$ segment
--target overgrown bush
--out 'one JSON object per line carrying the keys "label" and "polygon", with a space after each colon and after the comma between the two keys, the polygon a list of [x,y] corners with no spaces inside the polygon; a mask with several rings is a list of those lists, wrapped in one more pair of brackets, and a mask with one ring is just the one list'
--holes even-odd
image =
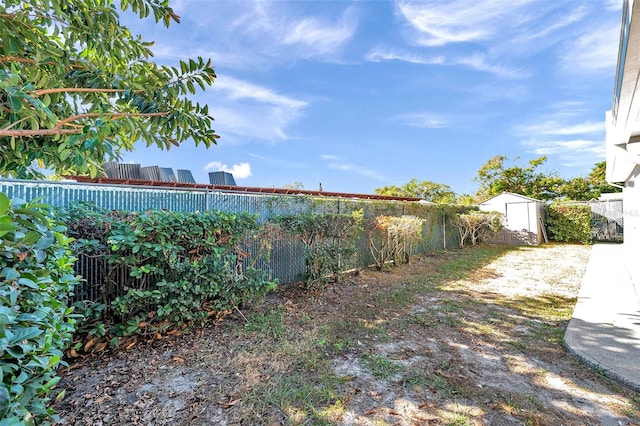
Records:
{"label": "overgrown bush", "polygon": [[424,220],[415,216],[405,215],[398,217],[381,215],[369,220],[366,227],[368,232],[369,240],[369,247],[377,270],[381,271],[390,260],[395,264],[402,262],[409,263],[410,257],[412,253],[415,243],[419,241],[422,236],[422,228]]}
{"label": "overgrown bush", "polygon": [[140,213],[131,213],[99,210],[86,205],[71,209],[65,213],[71,233],[77,238],[75,247],[82,256],[103,258],[104,269],[94,277],[86,278],[100,283],[103,300],[80,303],[86,320],[82,325],[82,332],[97,337],[113,336],[111,343],[116,346],[120,337],[136,333],[155,335],[171,328],[182,327],[205,321],[208,317],[252,301],[275,287],[275,282],[269,280],[266,273],[242,264],[250,255],[242,243],[250,240],[260,227],[254,215],[217,212],[183,213],[164,211],[151,211]]}
{"label": "overgrown bush", "polygon": [[467,241],[474,245],[478,244],[479,242],[487,239],[492,235],[501,230],[503,226],[502,223],[503,215],[498,212],[472,211],[457,215],[456,224],[459,234],[459,242],[461,249]]}
{"label": "overgrown bush", "polygon": [[0,193],[0,368],[3,372],[0,387],[0,421],[1,425],[45,423],[56,419],[51,408],[47,406],[51,392],[59,379],[55,372],[58,367],[65,364],[62,360],[64,350],[71,340],[74,329],[74,322],[69,305],[69,298],[78,280],[73,271],[74,258],[68,248],[70,241],[64,234],[65,228],[51,220],[48,214],[48,206],[14,200],[10,202],[5,194]]}
{"label": "overgrown bush", "polygon": [[561,242],[572,242],[586,244],[590,244],[592,240],[591,225],[591,210],[590,206],[583,204],[568,204],[554,203],[547,206],[546,211],[546,222],[550,240]]}
{"label": "overgrown bush", "polygon": [[341,272],[353,266],[357,252],[356,241],[361,231],[362,219],[362,210],[358,210],[350,214],[304,214],[282,215],[273,220],[285,231],[299,238],[305,248],[306,281],[309,286],[318,283],[325,283],[332,277],[337,283]]}

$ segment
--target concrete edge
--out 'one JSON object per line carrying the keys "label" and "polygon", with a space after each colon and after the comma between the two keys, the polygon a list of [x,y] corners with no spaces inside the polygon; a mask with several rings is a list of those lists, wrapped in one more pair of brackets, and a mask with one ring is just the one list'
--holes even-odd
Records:
{"label": "concrete edge", "polygon": [[563,344],[566,349],[572,356],[592,370],[599,374],[601,374],[611,380],[636,392],[640,392],[640,384],[627,379],[610,368],[603,364],[590,358],[579,351],[572,348],[571,344],[567,340],[567,335],[569,331],[569,327],[568,326],[563,339]]}

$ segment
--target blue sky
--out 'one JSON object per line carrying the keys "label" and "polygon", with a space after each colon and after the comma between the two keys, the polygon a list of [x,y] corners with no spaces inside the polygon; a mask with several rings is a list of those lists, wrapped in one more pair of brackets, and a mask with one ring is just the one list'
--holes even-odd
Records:
{"label": "blue sky", "polygon": [[605,111],[611,108],[622,1],[579,0],[360,1],[227,1],[181,0],[170,3],[182,20],[168,29],[149,20],[122,20],[145,40],[154,40],[155,61],[174,66],[178,60],[198,56],[212,59],[218,78],[214,85],[195,99],[209,105],[220,140],[208,150],[188,142],[168,152],[142,146],[124,156],[124,161],[191,170],[198,182],[208,183],[208,171],[230,171],[241,186],[280,187],[300,182],[304,189],[343,192],[372,194],[377,187],[403,184],[414,178],[448,184],[458,193],[475,193],[478,185],[473,180],[480,166],[495,155],[506,155],[518,165],[545,154],[549,158],[542,170],[565,177],[586,176],[596,162],[604,160]]}

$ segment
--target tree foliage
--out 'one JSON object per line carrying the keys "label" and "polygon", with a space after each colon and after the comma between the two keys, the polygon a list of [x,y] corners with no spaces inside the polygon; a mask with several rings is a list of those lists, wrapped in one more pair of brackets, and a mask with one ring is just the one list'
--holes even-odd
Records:
{"label": "tree foliage", "polygon": [[576,177],[565,182],[561,188],[561,195],[568,200],[581,201],[586,201],[599,198],[602,193],[610,193],[621,192],[621,188],[614,187],[606,182],[606,161],[596,163],[587,177]]}
{"label": "tree foliage", "polygon": [[104,160],[118,159],[122,150],[131,150],[137,140],[166,149],[192,138],[196,145],[210,146],[218,136],[211,128],[213,118],[206,107],[191,101],[188,97],[214,83],[215,73],[210,61],[200,58],[181,61],[178,67],[161,66],[151,61],[153,43],[144,41],[120,24],[118,7],[123,11],[129,10],[142,18],[152,15],[154,20],[168,26],[171,21],[179,22],[179,18],[168,5],[168,0],[4,0],[0,6],[0,174],[18,177],[41,177],[34,163],[61,173],[70,172],[96,174]]}
{"label": "tree foliage", "polygon": [[403,197],[415,197],[424,199],[424,200],[436,203],[456,203],[456,195],[450,186],[430,181],[420,181],[417,179],[413,179],[400,187],[393,185],[375,189],[375,193],[379,195]]}
{"label": "tree foliage", "polygon": [[477,195],[482,198],[486,198],[506,192],[510,192],[541,200],[550,200],[558,197],[560,187],[564,181],[554,174],[546,174],[538,171],[538,167],[546,162],[547,156],[542,156],[536,159],[530,160],[527,167],[514,166],[506,167],[505,162],[509,159],[503,155],[498,155],[486,162],[479,170],[475,179],[480,185]]}
{"label": "tree foliage", "polygon": [[546,163],[547,157],[543,156],[529,161],[529,166],[525,167],[516,166],[506,167],[505,162],[509,159],[505,156],[499,155],[491,159],[481,167],[475,179],[481,184],[477,194],[477,198],[484,199],[505,192],[511,192],[542,200],[554,200],[561,199],[579,201],[585,201],[599,197],[603,193],[620,191],[620,189],[607,184],[605,177],[605,161],[596,163],[587,177],[577,177],[570,179],[563,179],[553,173],[545,173],[538,171],[538,167]]}

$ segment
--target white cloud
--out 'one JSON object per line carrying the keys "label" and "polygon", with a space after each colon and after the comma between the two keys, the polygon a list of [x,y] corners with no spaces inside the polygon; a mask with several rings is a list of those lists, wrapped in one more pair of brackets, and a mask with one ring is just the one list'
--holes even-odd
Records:
{"label": "white cloud", "polygon": [[582,135],[594,133],[601,133],[605,131],[605,121],[599,122],[588,121],[583,123],[567,125],[552,120],[536,124],[519,127],[518,130],[521,133],[539,134],[548,135]]}
{"label": "white cloud", "polygon": [[255,2],[252,7],[246,9],[242,15],[226,26],[227,31],[235,36],[242,43],[243,49],[259,52],[273,60],[284,60],[300,58],[306,59],[311,57],[328,59],[332,58],[352,39],[356,32],[358,21],[355,7],[341,8],[335,13],[327,12],[322,15],[313,15],[293,14],[292,9],[276,2]]}
{"label": "white cloud", "polygon": [[411,113],[407,114],[404,114],[397,117],[397,120],[404,124],[412,127],[425,128],[441,128],[445,127],[449,124],[449,120],[442,116],[437,114],[431,113]]}
{"label": "white cloud", "polygon": [[217,161],[212,161],[203,167],[205,172],[214,171],[221,171],[230,173],[237,179],[242,179],[250,177],[252,175],[250,163],[244,162],[230,166]]}
{"label": "white cloud", "polygon": [[258,102],[277,106],[293,110],[297,110],[306,106],[307,102],[294,99],[277,93],[268,88],[261,86],[225,75],[224,77],[218,79],[213,87],[215,89],[224,92],[229,99],[247,99]]}
{"label": "white cloud", "polygon": [[251,153],[249,155],[262,161],[273,166],[283,169],[300,169],[308,167],[308,164],[304,163],[305,162],[287,160],[282,158],[274,158],[260,155]]}
{"label": "white cloud", "polygon": [[365,58],[367,61],[374,62],[388,61],[397,60],[416,64],[433,65],[443,65],[445,62],[445,56],[426,56],[411,52],[401,51],[395,51],[391,49],[380,47],[376,47],[366,54]]}
{"label": "white cloud", "polygon": [[386,179],[383,175],[372,169],[346,161],[342,158],[338,156],[327,154],[319,156],[320,158],[328,161],[327,167],[331,169],[338,170],[346,172],[353,173],[380,181],[385,181]]}
{"label": "white cloud", "polygon": [[528,3],[524,1],[511,1],[508,5],[502,0],[478,0],[471,2],[463,0],[446,1],[432,0],[430,1],[408,2],[402,1],[398,2],[397,9],[399,13],[421,36],[417,43],[427,46],[442,46],[449,43],[469,42],[489,39],[500,33],[506,26],[517,25],[521,19],[520,8]]}
{"label": "white cloud", "polygon": [[[352,38],[356,31],[357,27],[354,17],[353,9],[349,8],[344,11],[337,24],[320,21],[320,19],[313,17],[302,19],[296,22],[292,22],[285,30],[284,34],[281,39],[282,43],[288,46],[298,46],[303,49],[298,53],[303,56],[314,56],[332,54],[339,50]],[[279,30],[277,34],[282,34]]]}
{"label": "white cloud", "polygon": [[490,73],[503,78],[522,78],[528,76],[528,73],[524,71],[493,63],[489,61],[486,55],[477,53],[466,57],[455,60],[455,63],[465,65],[477,70]]}
{"label": "white cloud", "polygon": [[596,28],[591,27],[582,34],[572,40],[566,45],[560,61],[562,69],[571,73],[578,74],[584,74],[585,72],[598,73],[609,75],[615,74],[615,65],[616,67],[620,30],[618,21],[610,20],[607,25],[601,25]]}
{"label": "white cloud", "polygon": [[231,134],[236,136],[235,140],[244,141],[248,139],[254,139],[272,142],[289,139],[286,128],[299,119],[308,103],[276,92],[272,89],[226,75],[215,82],[212,92],[217,94],[209,103],[211,111],[216,120],[216,131],[224,138]]}
{"label": "white cloud", "polygon": [[520,78],[528,76],[528,73],[522,70],[494,63],[485,55],[478,53],[467,56],[462,56],[458,58],[447,58],[441,55],[435,56],[422,55],[415,52],[410,52],[377,46],[364,56],[366,60],[372,62],[392,61],[395,60],[422,65],[432,65],[455,66],[460,65],[469,67],[478,71],[486,72],[504,78]]}
{"label": "white cloud", "polygon": [[527,152],[530,152],[539,155],[554,155],[571,153],[572,156],[576,154],[594,154],[599,155],[604,154],[605,148],[604,144],[602,140],[577,139],[567,140],[543,140],[543,141],[532,139],[522,143],[533,148]]}

